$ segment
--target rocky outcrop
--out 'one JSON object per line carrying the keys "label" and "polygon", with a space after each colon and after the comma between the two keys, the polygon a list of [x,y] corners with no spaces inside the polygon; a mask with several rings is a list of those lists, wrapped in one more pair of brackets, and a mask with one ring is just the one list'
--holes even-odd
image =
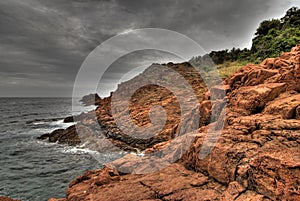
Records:
{"label": "rocky outcrop", "polygon": [[[280,116],[284,119],[299,119],[299,112],[300,98],[300,94],[298,94],[294,92],[286,92],[288,93],[283,93],[273,102],[269,102],[271,103],[267,104],[263,112],[265,114],[282,115]],[[298,107],[298,112],[297,110]]]}
{"label": "rocky outcrop", "polygon": [[0,197],[0,201],[20,201],[18,200],[12,199],[7,197],[1,196]]}
{"label": "rocky outcrop", "polygon": [[[177,90],[176,97],[170,89],[152,84],[148,84],[148,80],[155,79],[160,76],[164,76],[163,72],[158,75],[156,74],[158,68],[163,71],[169,68],[176,72],[172,78],[173,80],[180,79],[181,75],[190,85],[197,100],[191,98],[186,100],[189,102],[197,102],[198,104],[203,101],[204,94],[206,91],[205,85],[198,71],[197,71],[188,63],[177,64],[169,63],[161,65],[154,64],[151,66],[144,72],[131,80],[119,85],[117,90],[111,94],[111,96],[101,100],[96,110],[96,116],[102,131],[104,132],[106,137],[112,141],[116,145],[123,149],[123,148],[134,150],[138,149],[143,150],[150,148],[157,144],[171,140],[179,130],[179,125],[181,118],[181,109],[178,97],[181,97],[185,98],[190,96],[190,94],[185,95],[185,90]],[[126,96],[132,92],[136,87],[137,89],[130,98],[129,102],[129,107],[130,117],[136,126],[143,128],[151,125],[149,114],[151,107],[155,106],[159,106],[163,108],[167,114],[166,124],[161,131],[153,136],[143,136],[143,138],[132,136],[135,131],[134,127],[129,127],[128,133],[121,130],[117,124],[116,119],[120,121],[126,122],[125,116],[126,110],[120,109],[113,114],[112,115],[111,101],[115,101],[119,108],[127,108]],[[169,79],[162,78],[166,83]],[[197,124],[205,124],[204,121]]]}
{"label": "rocky outcrop", "polygon": [[[177,96],[184,98],[188,97],[192,94],[184,94],[187,92],[178,86],[176,97],[168,88],[152,84],[148,84],[148,80],[154,79],[158,76],[164,76],[164,69],[172,69],[173,77],[174,81],[183,77],[191,87],[194,97],[190,97],[187,101],[187,103],[195,102],[199,104],[203,101],[206,90],[205,85],[199,73],[188,63],[177,64],[169,63],[161,65],[154,64],[148,68],[145,72],[130,80],[119,85],[117,91],[112,93],[109,97],[101,99],[97,94],[91,94],[83,97],[81,101],[86,105],[97,105],[97,108],[93,111],[75,116],[66,117],[63,122],[78,122],[76,126],[86,127],[94,131],[96,136],[100,138],[105,137],[114,145],[125,151],[133,151],[150,149],[157,144],[167,142],[175,137],[175,134],[179,132],[180,128],[181,112],[186,112],[181,110]],[[135,128],[129,126],[129,130],[125,132],[119,128],[116,119],[126,122],[127,119],[123,120],[125,111],[121,109],[113,115],[111,105],[113,96],[118,97],[113,100],[117,103],[118,107],[127,107],[126,95],[136,88],[139,88],[134,93],[129,101],[129,105],[130,117],[137,127],[145,128],[151,124],[149,116],[149,112],[153,106],[160,106],[166,111],[167,115],[166,124],[159,132],[152,136],[133,136],[132,133],[135,133]],[[76,133],[75,127],[70,127],[65,130],[58,129],[49,134],[42,135],[38,139],[46,139],[50,142],[66,143],[70,145],[77,145],[81,143],[87,144],[83,140],[84,136]],[[195,130],[201,125],[206,125],[209,121],[209,113],[205,118],[201,118],[201,122],[195,122]],[[160,75],[156,73],[158,68],[163,71]],[[181,127],[192,127],[186,125],[187,121]],[[164,79],[167,85],[170,79]]]}
{"label": "rocky outcrop", "polygon": [[[182,152],[181,141],[175,142],[178,138],[174,140],[164,141],[172,138],[164,138],[163,142],[153,144],[147,149],[147,153],[162,153],[163,158],[150,165],[143,162],[147,155],[142,159],[133,155],[128,155],[118,160],[106,165],[103,169],[90,171],[72,181],[66,195],[65,201],[74,200],[150,200],[207,200],[242,201],[246,200],[265,201],[273,200],[292,201],[300,200],[299,182],[300,178],[300,106],[299,98],[300,90],[300,44],[291,51],[275,59],[268,59],[258,65],[247,65],[229,78],[224,81],[226,96],[227,108],[222,110],[222,100],[213,102],[209,100],[211,93],[217,93],[219,86],[208,92],[202,91],[203,99],[199,103],[199,108],[204,120],[198,124],[202,127],[197,131],[186,135],[194,139],[187,151]],[[207,139],[209,127],[214,124],[218,125],[221,120],[225,121],[216,145],[206,157],[199,157],[199,153],[203,148],[209,151],[215,139]],[[97,110],[98,114],[108,113],[108,115],[98,115],[98,120],[104,124],[113,123],[108,109],[99,105]],[[215,116],[215,120],[210,124],[202,123],[212,116],[212,107],[220,107],[220,117],[224,117],[223,120]],[[174,153],[179,154],[182,158],[162,169],[157,166],[163,161],[171,161]],[[167,154],[163,155],[165,148],[171,143],[175,143],[177,148]],[[134,117],[139,116],[136,120],[143,119],[145,114],[135,113]],[[140,174],[145,168],[149,170],[150,174]],[[141,97],[134,102],[140,100],[146,101]]]}
{"label": "rocky outcrop", "polygon": [[67,116],[69,117],[65,117],[63,121],[65,123],[69,123],[74,122],[74,117],[72,116]]}
{"label": "rocky outcrop", "polygon": [[53,132],[41,135],[38,139],[43,140],[48,139],[50,143],[55,143],[57,142],[61,144],[67,144],[72,146],[80,144],[81,141],[78,135],[77,134],[75,125],[74,125],[72,126],[71,126],[66,129],[58,129],[53,131]]}
{"label": "rocky outcrop", "polygon": [[85,96],[79,101],[82,102],[85,106],[98,105],[101,100],[101,99],[98,94],[90,94]]}

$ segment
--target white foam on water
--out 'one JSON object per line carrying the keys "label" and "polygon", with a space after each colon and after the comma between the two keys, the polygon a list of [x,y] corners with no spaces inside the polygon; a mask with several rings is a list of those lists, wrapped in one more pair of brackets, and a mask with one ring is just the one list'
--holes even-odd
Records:
{"label": "white foam on water", "polygon": [[49,125],[60,128],[64,129],[75,124],[74,122],[64,123],[63,121],[65,120],[61,119],[63,120],[60,120],[49,123]]}
{"label": "white foam on water", "polygon": [[57,129],[59,129],[59,127],[57,128],[39,128],[33,129],[35,130],[32,132],[36,133],[34,132],[43,133],[49,133]]}
{"label": "white foam on water", "polygon": [[58,150],[62,153],[80,155],[84,155],[89,154],[89,155],[94,157],[97,161],[101,161],[102,165],[103,164],[109,163],[117,159],[122,157],[127,154],[129,153],[121,150],[116,152],[99,152],[94,150],[88,149],[90,148],[85,147],[85,144],[81,144],[81,145],[74,147],[65,145],[61,145],[64,147],[59,147]]}
{"label": "white foam on water", "polygon": [[47,123],[48,122],[40,121],[38,121],[36,122],[31,123],[34,125],[42,125]]}
{"label": "white foam on water", "polygon": [[48,141],[38,140],[34,140],[31,142],[29,143],[36,143],[44,147],[52,147],[60,145],[57,143],[49,143]]}
{"label": "white foam on water", "polygon": [[65,121],[62,119],[57,121],[51,122],[35,122],[32,124],[39,125],[45,125],[41,128],[36,128],[35,127],[34,132],[45,133],[49,133],[57,129],[65,129],[75,124],[75,122],[64,123],[63,121]]}
{"label": "white foam on water", "polygon": [[60,151],[63,153],[79,154],[99,154],[99,152],[91,150],[87,148],[78,147],[64,146],[65,147],[61,147]]}

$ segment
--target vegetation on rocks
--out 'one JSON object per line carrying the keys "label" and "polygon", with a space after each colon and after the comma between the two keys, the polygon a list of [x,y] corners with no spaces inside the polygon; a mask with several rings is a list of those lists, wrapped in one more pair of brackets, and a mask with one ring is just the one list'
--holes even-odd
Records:
{"label": "vegetation on rocks", "polygon": [[220,69],[220,73],[222,77],[227,77],[243,66],[247,63],[259,63],[267,58],[272,58],[280,56],[284,52],[288,52],[291,48],[300,43],[300,9],[296,7],[291,7],[286,13],[284,17],[280,19],[276,19],[266,20],[260,23],[259,27],[257,29],[254,37],[252,41],[252,47],[249,49],[245,48],[243,49],[237,48],[233,48],[230,50],[227,49],[218,51],[213,51],[208,54],[203,56],[194,57],[189,61],[194,65],[199,66],[199,65],[207,71],[210,69],[206,64],[208,62],[205,62],[209,56],[212,60],[218,67]]}

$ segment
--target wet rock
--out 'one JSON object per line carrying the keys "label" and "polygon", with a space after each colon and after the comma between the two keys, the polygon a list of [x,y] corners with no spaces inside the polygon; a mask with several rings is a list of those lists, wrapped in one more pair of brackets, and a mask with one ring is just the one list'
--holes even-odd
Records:
{"label": "wet rock", "polygon": [[59,142],[57,143],[72,145],[72,146],[80,144],[81,141],[80,140],[78,134],[77,134],[75,125],[73,125],[65,129],[57,129],[52,132],[49,134],[44,134],[38,137],[37,139],[43,140],[47,139],[50,141],[48,142],[54,143]]}
{"label": "wet rock", "polygon": [[49,142],[50,142],[54,143],[58,141],[61,136],[63,135],[64,131],[64,129],[57,129],[55,130],[49,134]]}
{"label": "wet rock", "polygon": [[50,135],[51,134],[48,133],[44,134],[40,135],[42,136],[37,137],[37,139],[42,140],[44,140],[49,139]]}
{"label": "wet rock", "polygon": [[72,146],[79,144],[80,144],[81,141],[78,135],[76,130],[76,126],[74,125],[72,126],[71,126],[64,130],[60,136],[59,135],[58,142],[63,144],[74,145]]}
{"label": "wet rock", "polygon": [[69,116],[63,119],[65,120],[62,122],[67,123],[74,122],[74,120],[73,116]]}

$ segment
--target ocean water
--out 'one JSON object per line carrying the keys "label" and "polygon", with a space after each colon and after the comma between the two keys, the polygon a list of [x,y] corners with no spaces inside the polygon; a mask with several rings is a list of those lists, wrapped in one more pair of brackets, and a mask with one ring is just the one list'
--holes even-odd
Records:
{"label": "ocean water", "polygon": [[[90,154],[88,149],[72,147],[64,145],[55,144],[35,139],[42,134],[58,128],[65,128],[73,124],[71,123],[67,124],[63,123],[63,118],[72,114],[72,100],[69,98],[0,98],[0,112],[1,116],[0,121],[0,195],[7,196],[25,201],[40,201],[47,200],[52,197],[65,197],[65,192],[70,181],[88,170],[101,168],[103,164],[101,160],[97,160]],[[93,109],[84,107],[79,104],[76,108],[78,113]]]}

